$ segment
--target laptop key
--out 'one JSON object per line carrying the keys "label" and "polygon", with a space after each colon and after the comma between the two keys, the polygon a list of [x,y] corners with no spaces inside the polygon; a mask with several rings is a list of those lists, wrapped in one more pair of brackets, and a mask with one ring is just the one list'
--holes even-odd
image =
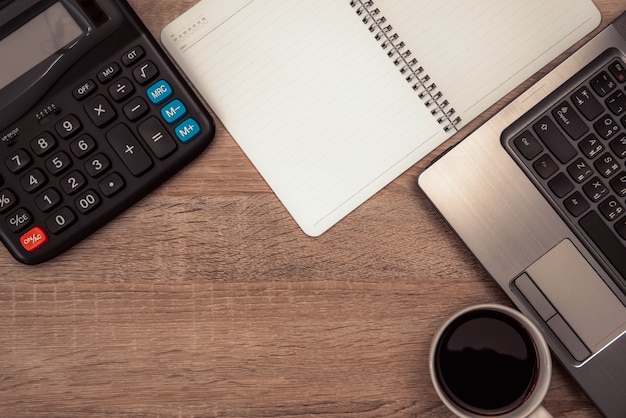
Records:
{"label": "laptop key", "polygon": [[594,202],[598,202],[599,201],[609,194],[609,190],[604,184],[598,177],[595,177],[583,186],[583,190],[588,198]]}
{"label": "laptop key", "polygon": [[553,193],[560,198],[564,197],[574,189],[574,185],[572,183],[564,173],[560,173],[552,179],[548,184]]}
{"label": "laptop key", "polygon": [[586,119],[590,121],[594,120],[604,112],[604,108],[601,103],[597,100],[591,90],[585,86],[579,89],[571,96],[571,100],[577,108]]}
{"label": "laptop key", "polygon": [[542,152],[544,148],[540,145],[537,139],[527,129],[519,136],[514,140],[514,145],[518,150],[528,161],[533,159]]}
{"label": "laptop key", "polygon": [[619,132],[620,130],[618,125],[613,119],[610,115],[606,114],[596,122],[594,123],[594,127],[600,136],[605,139],[609,139]]}
{"label": "laptop key", "polygon": [[613,151],[619,158],[626,159],[626,134],[622,134],[610,142],[610,146]]}
{"label": "laptop key", "polygon": [[606,102],[607,106],[611,111],[614,115],[618,116],[626,111],[626,94],[623,92],[618,90],[607,98]]}
{"label": "laptop key", "polygon": [[621,172],[621,173],[614,177],[610,182],[610,184],[614,191],[621,197],[625,197],[626,195],[626,172]]}
{"label": "laptop key", "polygon": [[603,216],[609,221],[614,221],[620,216],[624,214],[625,210],[623,205],[613,196],[611,196],[601,203],[598,207]]}
{"label": "laptop key", "polygon": [[623,239],[626,239],[626,218],[622,218],[620,221],[615,224],[615,226],[616,230]]}
{"label": "laptop key", "polygon": [[605,149],[601,141],[592,133],[579,143],[579,147],[584,154],[590,159],[594,158],[601,152]]}
{"label": "laptop key", "polygon": [[609,65],[609,69],[612,74],[618,81],[618,82],[622,83],[626,82],[626,69],[622,63],[618,61],[616,61]]}
{"label": "laptop key", "polygon": [[536,171],[542,178],[546,179],[553,175],[554,173],[558,171],[558,166],[550,156],[546,154],[535,162],[533,166]]}
{"label": "laptop key", "polygon": [[593,170],[589,166],[586,161],[581,158],[579,158],[567,168],[568,173],[573,179],[579,183],[581,183],[588,178],[593,174]]}
{"label": "laptop key", "polygon": [[566,163],[572,159],[577,155],[576,149],[571,145],[569,141],[561,132],[554,122],[549,117],[545,116],[533,125],[534,130],[548,148],[556,157],[561,163]]}
{"label": "laptop key", "polygon": [[564,101],[555,108],[552,112],[554,117],[560,125],[572,139],[577,140],[583,136],[589,130],[586,124],[567,101]]}
{"label": "laptop key", "polygon": [[591,81],[591,85],[594,90],[599,96],[604,97],[616,88],[616,83],[612,79],[607,73],[603,71],[602,73],[595,77]]}
{"label": "laptop key", "polygon": [[606,178],[611,177],[616,171],[620,169],[620,162],[609,153],[606,153],[597,160],[594,164],[597,170]]}
{"label": "laptop key", "polygon": [[580,192],[576,192],[563,201],[565,206],[572,216],[577,217],[581,215],[585,212],[590,208],[590,204],[583,196]]}

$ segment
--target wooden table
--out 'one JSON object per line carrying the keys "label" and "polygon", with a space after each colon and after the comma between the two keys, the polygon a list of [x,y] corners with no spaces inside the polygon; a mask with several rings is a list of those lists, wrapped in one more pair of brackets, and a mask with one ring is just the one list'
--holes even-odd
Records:
{"label": "wooden table", "polygon": [[[416,186],[415,178],[438,153],[459,140],[519,93],[518,89],[319,238],[305,237],[221,124],[213,145],[191,165],[127,212],[57,259],[35,267],[20,265],[3,249],[0,253],[0,416],[103,416],[336,417],[401,417],[450,415],[436,396],[429,379],[427,357],[430,341],[438,325],[453,312],[478,301],[511,304]],[[558,364],[544,405],[556,416],[587,417],[599,414]],[[129,1],[157,37],[164,25],[193,4],[195,0],[133,0]],[[602,29],[625,8],[622,0],[595,0],[603,14]]]}

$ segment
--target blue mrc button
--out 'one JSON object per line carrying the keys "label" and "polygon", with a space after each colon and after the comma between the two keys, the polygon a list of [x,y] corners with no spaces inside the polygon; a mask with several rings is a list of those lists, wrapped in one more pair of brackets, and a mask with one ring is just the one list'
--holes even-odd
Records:
{"label": "blue mrc button", "polygon": [[199,124],[192,118],[189,118],[175,128],[176,135],[181,142],[187,143],[199,135],[202,131]]}
{"label": "blue mrc button", "polygon": [[146,92],[149,99],[153,104],[158,105],[162,103],[171,97],[173,93],[173,91],[169,83],[165,80],[161,80],[150,87]]}
{"label": "blue mrc button", "polygon": [[173,124],[183,118],[187,114],[187,110],[184,104],[179,100],[177,99],[167,104],[161,111],[162,118],[169,124]]}

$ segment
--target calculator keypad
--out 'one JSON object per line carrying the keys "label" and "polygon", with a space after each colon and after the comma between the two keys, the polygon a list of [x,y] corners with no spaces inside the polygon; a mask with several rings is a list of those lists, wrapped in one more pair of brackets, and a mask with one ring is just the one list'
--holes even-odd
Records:
{"label": "calculator keypad", "polygon": [[115,199],[134,182],[133,178],[141,178],[148,173],[159,169],[161,162],[173,157],[182,147],[206,130],[212,133],[213,126],[202,126],[188,109],[189,92],[176,91],[168,71],[163,71],[144,46],[136,45],[123,54],[118,61],[110,63],[90,75],[68,92],[75,105],[66,113],[60,108],[52,124],[47,124],[38,134],[12,148],[4,160],[6,172],[18,178],[10,187],[0,178],[0,212],[9,231],[18,236],[22,249],[29,253],[35,253],[80,224],[89,222],[100,207]]}

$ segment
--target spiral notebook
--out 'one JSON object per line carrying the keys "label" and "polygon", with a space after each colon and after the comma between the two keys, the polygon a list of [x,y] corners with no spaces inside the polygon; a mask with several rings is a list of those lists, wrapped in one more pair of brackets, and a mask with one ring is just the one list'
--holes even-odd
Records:
{"label": "spiral notebook", "polygon": [[331,0],[303,1],[271,0],[203,0],[163,29],[162,42],[305,233],[312,236],[320,235],[384,187],[487,108],[597,26],[600,14],[590,0],[449,0],[442,2],[427,0]]}

